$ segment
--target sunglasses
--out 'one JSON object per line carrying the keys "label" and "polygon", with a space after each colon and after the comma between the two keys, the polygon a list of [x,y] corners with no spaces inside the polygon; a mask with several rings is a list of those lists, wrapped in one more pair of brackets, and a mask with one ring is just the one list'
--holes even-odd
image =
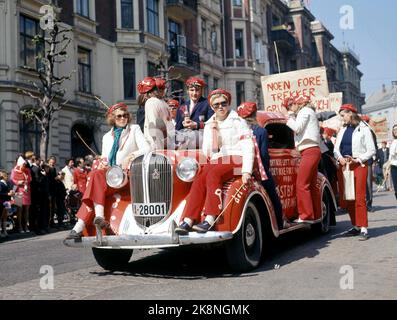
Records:
{"label": "sunglasses", "polygon": [[121,114],[115,115],[115,118],[118,119],[123,119],[121,118],[128,119],[129,118],[129,114],[127,113],[123,114]]}
{"label": "sunglasses", "polygon": [[222,102],[213,104],[212,107],[215,111],[216,110],[222,107],[222,108],[226,108],[228,105],[229,104],[225,101]]}

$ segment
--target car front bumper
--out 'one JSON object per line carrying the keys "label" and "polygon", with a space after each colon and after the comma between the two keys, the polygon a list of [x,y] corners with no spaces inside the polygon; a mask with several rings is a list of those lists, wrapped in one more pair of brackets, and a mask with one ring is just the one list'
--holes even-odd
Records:
{"label": "car front bumper", "polygon": [[69,247],[84,248],[91,248],[96,247],[112,249],[138,249],[159,248],[174,247],[195,244],[205,244],[218,243],[227,240],[232,239],[233,235],[232,232],[226,232],[210,231],[206,233],[191,232],[187,235],[179,236],[175,233],[159,234],[124,235],[110,236],[104,236],[98,237],[94,236],[88,237],[82,237],[81,240],[64,240],[64,244]]}

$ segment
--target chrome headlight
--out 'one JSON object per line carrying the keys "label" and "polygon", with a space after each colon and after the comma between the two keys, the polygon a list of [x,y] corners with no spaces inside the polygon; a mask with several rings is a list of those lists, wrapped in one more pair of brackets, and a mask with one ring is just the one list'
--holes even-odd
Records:
{"label": "chrome headlight", "polygon": [[126,185],[127,179],[126,175],[120,166],[113,166],[107,170],[106,175],[106,181],[107,183],[111,188],[118,189]]}
{"label": "chrome headlight", "polygon": [[199,170],[199,165],[196,159],[192,158],[185,158],[179,162],[176,168],[176,173],[179,179],[185,182],[189,182],[193,181]]}

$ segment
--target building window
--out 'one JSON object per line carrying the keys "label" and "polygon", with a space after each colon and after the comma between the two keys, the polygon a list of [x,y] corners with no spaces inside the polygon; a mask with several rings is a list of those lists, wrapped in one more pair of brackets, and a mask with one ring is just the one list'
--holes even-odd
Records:
{"label": "building window", "polygon": [[219,88],[219,79],[218,78],[214,78],[213,87],[214,90]]}
{"label": "building window", "polygon": [[121,0],[121,24],[122,28],[131,29],[133,28],[133,0]]}
{"label": "building window", "polygon": [[89,0],[76,0],[76,13],[80,15],[85,17],[89,17]]}
{"label": "building window", "polygon": [[205,74],[203,76],[204,79],[203,79],[206,85],[204,87],[203,93],[205,97],[207,97],[209,93],[208,91],[209,81],[209,75]]}
{"label": "building window", "polygon": [[262,64],[262,49],[261,42],[259,37],[255,35],[254,39],[255,41],[255,53],[256,63],[260,64],[261,62]]}
{"label": "building window", "polygon": [[157,36],[159,36],[159,9],[158,0],[147,0],[147,14],[148,28],[148,32],[153,34]]}
{"label": "building window", "polygon": [[133,59],[123,59],[123,72],[124,94],[124,99],[128,100],[129,99],[135,99],[136,97],[135,86],[136,88],[135,65],[135,60]]}
{"label": "building window", "polygon": [[179,46],[178,39],[178,35],[181,35],[181,25],[178,23],[170,19],[168,21],[168,39],[169,45],[172,47],[176,47],[178,44]]}
{"label": "building window", "polygon": [[257,1],[256,0],[252,0],[252,9],[254,13],[257,13]]}
{"label": "building window", "polygon": [[156,64],[151,62],[148,62],[148,76],[150,77],[154,77],[158,75],[158,68]]}
{"label": "building window", "polygon": [[207,33],[206,24],[207,24],[206,20],[202,18],[201,21],[201,39],[202,47],[205,49],[207,49]]}
{"label": "building window", "polygon": [[40,60],[35,58],[40,54],[44,55],[44,47],[42,44],[33,42],[33,38],[40,33],[40,30],[38,21],[29,18],[25,16],[21,15],[20,18],[20,61],[21,65],[36,69],[39,69],[40,65]]}
{"label": "building window", "polygon": [[40,154],[40,148],[41,130],[39,125],[36,119],[29,119],[22,115],[20,117],[20,152],[32,151],[36,154]]}
{"label": "building window", "polygon": [[171,96],[172,98],[177,100],[181,103],[183,101],[184,89],[184,82],[182,81],[176,80],[172,80],[171,83]]}
{"label": "building window", "polygon": [[245,83],[243,82],[236,82],[236,94],[237,106],[241,105],[241,103],[245,102]]}
{"label": "building window", "polygon": [[243,30],[241,29],[236,29],[235,32],[235,58],[242,58],[244,57],[244,53],[243,36]]}
{"label": "building window", "polygon": [[233,6],[240,7],[242,6],[242,0],[233,0]]}
{"label": "building window", "polygon": [[91,53],[90,51],[82,48],[78,48],[78,63],[79,85],[79,90],[80,92],[91,93],[91,56],[90,58]]}

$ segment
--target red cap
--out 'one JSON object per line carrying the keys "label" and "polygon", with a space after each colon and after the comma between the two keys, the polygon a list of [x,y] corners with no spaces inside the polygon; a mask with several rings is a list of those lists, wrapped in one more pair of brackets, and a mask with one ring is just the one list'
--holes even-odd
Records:
{"label": "red cap", "polygon": [[370,120],[370,117],[367,115],[361,115],[361,120],[367,122],[371,121]]}
{"label": "red cap", "polygon": [[217,94],[224,95],[228,101],[229,106],[231,103],[232,98],[230,92],[227,91],[223,89],[214,89],[208,96],[208,101],[210,104],[211,106],[211,97],[214,95],[219,95]]}
{"label": "red cap", "polygon": [[352,104],[345,104],[341,106],[339,112],[343,111],[344,110],[350,111],[356,113],[358,112],[356,107]]}
{"label": "red cap", "polygon": [[242,118],[246,118],[253,114],[253,113],[257,111],[257,104],[254,102],[245,102],[238,106],[237,111],[238,115]]}
{"label": "red cap", "polygon": [[336,131],[335,130],[331,128],[325,127],[324,129],[324,133],[325,133],[329,136],[331,137],[335,135],[336,133]]}
{"label": "red cap", "polygon": [[206,85],[204,81],[200,78],[196,77],[191,77],[186,80],[186,85],[188,88],[192,86],[196,86],[203,87]]}
{"label": "red cap", "polygon": [[118,103],[114,105],[109,108],[106,114],[107,116],[114,112],[117,108],[118,109],[128,110],[128,106],[126,104],[122,103]]}
{"label": "red cap", "polygon": [[282,106],[286,108],[286,109],[290,109],[289,108],[294,102],[294,98],[292,97],[291,97],[284,99],[284,100],[282,104]]}
{"label": "red cap", "polygon": [[167,102],[167,103],[169,107],[174,107],[178,108],[179,106],[179,102],[176,100],[172,99]]}
{"label": "red cap", "polygon": [[156,87],[156,82],[154,78],[150,77],[146,77],[138,83],[137,88],[139,93],[142,94],[146,93],[150,91],[155,87]]}
{"label": "red cap", "polygon": [[164,78],[158,77],[153,78],[155,79],[156,87],[161,90],[164,89],[165,89],[166,81]]}
{"label": "red cap", "polygon": [[293,103],[300,105],[304,105],[310,102],[310,97],[304,95],[300,95],[293,98]]}

